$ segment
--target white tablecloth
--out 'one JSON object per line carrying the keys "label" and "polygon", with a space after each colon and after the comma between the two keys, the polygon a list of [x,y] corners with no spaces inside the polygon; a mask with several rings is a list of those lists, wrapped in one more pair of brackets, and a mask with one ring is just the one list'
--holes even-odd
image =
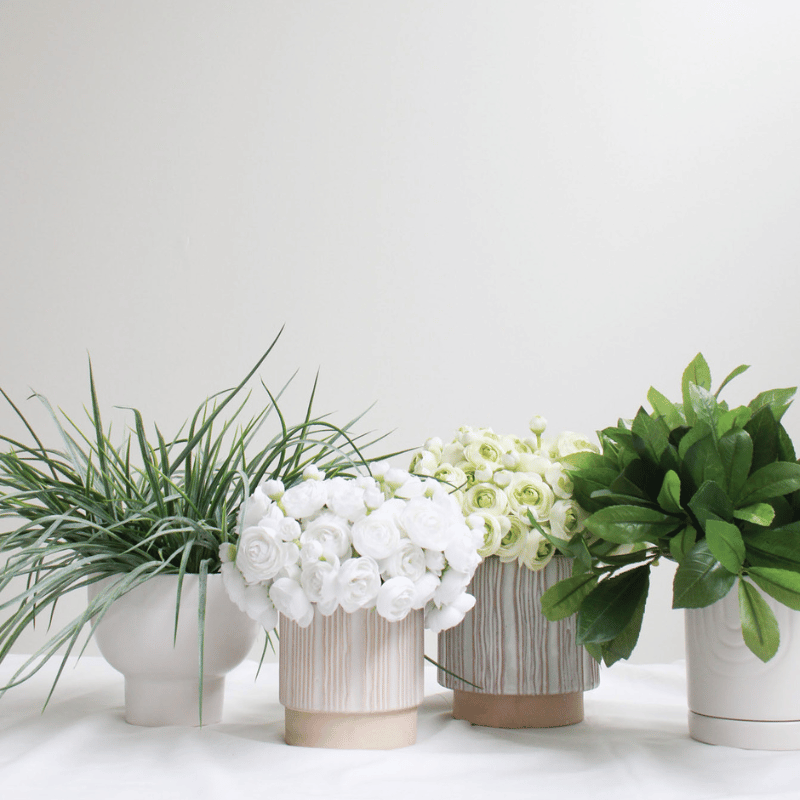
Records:
{"label": "white tablecloth", "polygon": [[[278,701],[277,664],[265,664],[256,683],[254,662],[246,662],[228,676],[223,723],[198,729],[137,727],[126,724],[122,716],[123,678],[100,658],[86,657],[69,665],[46,711],[40,710],[56,668],[55,661],[28,683],[7,692],[0,702],[0,799],[55,798],[157,800],[164,798],[364,798],[390,800],[530,798],[563,799],[760,798],[800,799],[800,752],[756,752],[704,745],[688,738],[683,664],[642,666],[619,664],[601,674],[601,687],[585,695],[586,720],[572,727],[544,730],[502,730],[474,727],[450,716],[452,693],[436,685],[434,669],[426,668],[426,699],[420,710],[417,745],[394,751],[323,750],[289,747],[282,740],[283,710]],[[0,667],[0,680],[7,680],[23,657],[11,656]]]}

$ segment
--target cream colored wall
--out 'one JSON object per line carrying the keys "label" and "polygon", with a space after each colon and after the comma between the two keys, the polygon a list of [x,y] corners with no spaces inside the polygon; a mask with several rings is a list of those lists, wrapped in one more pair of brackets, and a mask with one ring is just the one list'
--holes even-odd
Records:
{"label": "cream colored wall", "polygon": [[[237,381],[285,322],[283,341],[261,374],[273,387],[301,368],[290,406],[297,414],[320,365],[319,409],[334,410],[341,423],[377,399],[368,424],[378,430],[396,429],[390,447],[412,446],[464,423],[520,432],[534,413],[546,415],[554,429],[592,431],[634,414],[651,384],[675,393],[682,367],[703,349],[718,378],[742,361],[755,365],[729,396],[744,401],[762,388],[797,384],[800,343],[796,309],[800,231],[799,5],[793,2],[458,0],[286,0],[282,2],[7,0],[0,4],[0,262],[3,272],[0,326],[0,385],[19,401],[34,387],[77,416],[87,397],[86,353],[91,353],[103,405],[133,405],[172,430],[206,394]],[[669,611],[669,568],[658,571],[636,660],[667,661],[682,657],[682,615]],[[0,409],[0,431],[21,432],[8,409]],[[799,434],[796,410],[786,417],[791,434]],[[22,651],[35,647],[39,633],[20,642]],[[64,615],[81,607],[77,600],[63,603]]]}

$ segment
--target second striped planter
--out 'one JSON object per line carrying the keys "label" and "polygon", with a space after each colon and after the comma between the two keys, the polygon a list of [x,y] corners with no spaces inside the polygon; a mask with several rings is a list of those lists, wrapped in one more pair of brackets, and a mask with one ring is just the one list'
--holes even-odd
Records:
{"label": "second striped planter", "polygon": [[438,683],[454,690],[453,716],[480,725],[503,728],[552,727],[574,724],[583,720],[583,692],[596,687],[599,681],[599,666],[575,641],[575,617],[551,623],[540,612],[540,597],[549,587],[571,574],[572,560],[556,555],[543,570],[532,571],[516,562],[504,564],[497,558],[488,558],[477,569],[469,590],[476,598],[476,605],[461,624],[439,634],[439,662],[451,675],[439,670]]}
{"label": "second striped planter", "polygon": [[285,738],[288,744],[316,747],[366,749],[392,749],[416,742],[417,708],[423,701],[423,611],[413,611],[400,622],[389,622],[372,609],[346,613],[340,608],[327,618],[316,609],[311,626],[303,628],[281,616],[280,623],[279,683],[280,701],[285,706]]}

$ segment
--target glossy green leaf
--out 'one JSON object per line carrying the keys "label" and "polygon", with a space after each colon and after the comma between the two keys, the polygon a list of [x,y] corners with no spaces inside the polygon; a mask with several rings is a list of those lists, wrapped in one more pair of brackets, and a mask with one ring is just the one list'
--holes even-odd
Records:
{"label": "glossy green leaf", "polygon": [[789,462],[774,462],[763,467],[750,475],[743,487],[740,502],[742,506],[749,505],[800,490],[800,464]]}
{"label": "glossy green leaf", "polygon": [[675,561],[679,563],[683,560],[686,555],[695,545],[697,537],[697,533],[693,526],[687,525],[669,540],[670,554]]}
{"label": "glossy green leaf", "polygon": [[717,436],[721,437],[730,430],[743,429],[753,416],[753,411],[745,406],[740,407],[723,412],[718,419],[716,426]]}
{"label": "glossy green leaf", "polygon": [[753,443],[753,453],[751,471],[756,471],[766,465],[775,462],[778,458],[780,441],[776,422],[770,407],[761,407],[745,426],[745,430],[750,436]]}
{"label": "glossy green leaf", "polygon": [[776,421],[780,421],[785,412],[789,407],[797,390],[795,386],[789,388],[769,390],[761,393],[748,404],[751,409],[756,410],[767,406],[771,408]]}
{"label": "glossy green leaf", "polygon": [[721,486],[725,486],[725,470],[714,437],[710,434],[695,442],[689,447],[684,456],[684,466],[691,476],[697,487],[701,487],[704,482],[711,481]]}
{"label": "glossy green leaf", "polygon": [[711,429],[704,423],[698,423],[697,425],[689,429],[680,440],[678,447],[679,457],[684,459],[689,448],[702,439],[709,438],[713,439]]}
{"label": "glossy green leaf", "polygon": [[592,534],[604,540],[621,544],[647,541],[654,542],[683,525],[681,520],[652,509],[639,506],[626,505],[608,507],[596,512],[586,520],[585,526]]}
{"label": "glossy green leaf", "polygon": [[688,423],[693,425],[696,420],[696,414],[691,404],[690,387],[693,384],[701,387],[707,390],[711,389],[711,374],[707,363],[701,353],[698,353],[685,370],[682,377],[683,410]]}
{"label": "glossy green leaf", "polygon": [[681,411],[667,398],[651,386],[648,392],[647,397],[653,408],[656,414],[662,417],[671,430],[686,423],[686,421]]}
{"label": "glossy green leaf", "polygon": [[750,472],[753,455],[753,442],[746,430],[731,430],[724,434],[718,439],[717,448],[723,468],[724,479],[723,486],[727,488],[728,496],[736,503]]}
{"label": "glossy green leaf", "polygon": [[707,540],[701,539],[678,565],[673,582],[673,608],[699,608],[709,605],[725,596],[734,584],[736,576],[726,569],[711,552]]}
{"label": "glossy green leaf", "polygon": [[638,641],[641,629],[647,598],[647,590],[641,596],[639,601],[630,620],[623,630],[612,641],[602,643],[603,662],[610,667],[619,660],[629,658]]}
{"label": "glossy green leaf", "polygon": [[752,505],[738,509],[733,512],[735,518],[762,526],[767,527],[772,523],[775,517],[775,509],[770,505],[766,503],[757,503]]}
{"label": "glossy green leaf", "polygon": [[780,460],[794,462],[797,458],[793,443],[790,437],[782,424],[777,423],[778,441],[778,456]]}
{"label": "glossy green leaf", "polygon": [[592,573],[585,573],[559,581],[549,589],[541,596],[541,611],[549,621],[556,621],[570,616],[578,610],[583,600],[597,585],[597,577]]}
{"label": "glossy green leaf", "polygon": [[658,503],[661,508],[668,513],[682,514],[683,510],[681,506],[680,496],[681,492],[681,485],[679,476],[675,471],[669,470],[665,475],[658,497]]}
{"label": "glossy green leaf", "polygon": [[740,532],[735,525],[721,520],[709,519],[706,525],[706,536],[709,548],[714,557],[731,573],[738,574],[742,567],[745,556],[745,545]]}
{"label": "glossy green leaf", "polygon": [[657,417],[651,417],[644,408],[639,408],[630,430],[639,439],[634,438],[634,447],[640,442],[643,446],[644,452],[650,455],[654,463],[658,463],[664,450],[668,447],[670,429],[665,421]]}
{"label": "glossy green leaf", "polygon": [[743,638],[749,649],[760,659],[765,662],[770,660],[778,650],[780,642],[780,636],[777,622],[773,613],[757,589],[744,580],[739,580],[739,607]]}
{"label": "glossy green leaf", "polygon": [[719,518],[730,522],[733,518],[733,507],[727,495],[715,481],[705,481],[688,503],[689,507],[695,515],[697,520],[704,529],[708,518]]}
{"label": "glossy green leaf", "polygon": [[800,521],[779,528],[758,530],[744,533],[743,537],[745,542],[748,562],[753,566],[787,569],[800,573]]}
{"label": "glossy green leaf", "polygon": [[577,640],[578,644],[597,643],[611,641],[623,631],[632,619],[643,595],[646,596],[649,583],[649,566],[643,566],[625,572],[603,581],[584,598],[578,613],[577,624]]}
{"label": "glossy green leaf", "polygon": [[727,384],[736,377],[749,369],[750,365],[743,364],[738,366],[727,375],[715,393],[714,397],[718,397]]}
{"label": "glossy green leaf", "polygon": [[774,568],[756,567],[750,567],[748,571],[749,577],[764,591],[789,608],[800,611],[800,574],[787,570]]}
{"label": "glossy green leaf", "polygon": [[715,435],[718,418],[724,412],[719,406],[715,397],[706,389],[693,383],[689,383],[689,398],[694,413],[694,417],[697,422],[703,422],[708,425],[710,429]]}

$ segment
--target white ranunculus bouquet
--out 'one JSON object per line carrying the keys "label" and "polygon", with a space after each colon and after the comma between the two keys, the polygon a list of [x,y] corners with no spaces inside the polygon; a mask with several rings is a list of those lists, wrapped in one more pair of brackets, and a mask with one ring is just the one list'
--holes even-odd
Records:
{"label": "white ranunculus bouquet", "polygon": [[400,621],[412,610],[425,609],[426,626],[437,633],[460,622],[476,601],[465,591],[480,560],[479,550],[484,544],[484,518],[474,514],[468,525],[459,503],[443,483],[382,464],[373,465],[374,477],[326,478],[317,470],[306,470],[303,481],[285,490],[280,481],[270,480],[258,487],[240,512],[238,544],[226,543],[220,547],[223,579],[232,601],[269,630],[276,626],[279,613],[305,627],[312,622],[315,607],[326,617],[340,607],[347,613],[370,608],[389,621]]}
{"label": "white ranunculus bouquet", "polygon": [[460,427],[453,441],[445,445],[440,438],[431,439],[413,457],[409,471],[423,478],[433,478],[450,486],[451,496],[459,502],[472,528],[483,533],[479,554],[484,558],[496,555],[503,562],[518,561],[532,570],[542,569],[555,553],[555,548],[530,521],[529,513],[549,536],[564,540],[581,531],[587,515],[572,497],[572,483],[562,460],[571,454],[585,451],[600,452],[585,436],[566,431],[551,441],[541,441],[547,424],[543,417],[535,416],[530,423],[531,437],[523,438],[498,435],[488,428]]}

